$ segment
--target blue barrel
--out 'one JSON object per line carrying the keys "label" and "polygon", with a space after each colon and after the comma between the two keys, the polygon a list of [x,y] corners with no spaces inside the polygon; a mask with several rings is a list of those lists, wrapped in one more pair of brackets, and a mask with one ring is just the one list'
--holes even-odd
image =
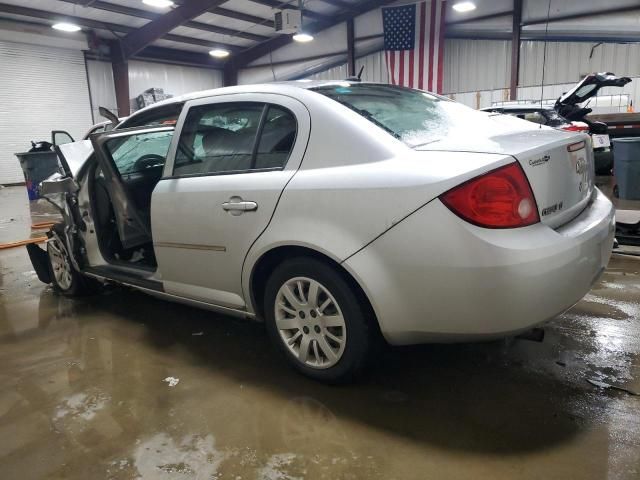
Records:
{"label": "blue barrel", "polygon": [[41,152],[33,152],[15,153],[16,157],[19,159],[25,180],[27,188],[29,200],[36,200],[40,197],[39,192],[39,184],[54,173],[59,170],[59,166],[57,154],[53,151],[43,151]]}
{"label": "blue barrel", "polygon": [[612,139],[613,144],[614,164],[614,173],[618,188],[619,198],[629,200],[640,200],[640,138],[630,137]]}

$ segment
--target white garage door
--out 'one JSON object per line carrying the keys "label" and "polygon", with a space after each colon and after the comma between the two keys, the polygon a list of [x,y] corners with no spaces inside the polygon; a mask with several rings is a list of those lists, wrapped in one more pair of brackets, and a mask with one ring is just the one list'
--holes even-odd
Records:
{"label": "white garage door", "polygon": [[30,147],[30,141],[50,140],[50,131],[56,129],[69,131],[75,139],[79,139],[89,128],[92,122],[88,88],[83,53],[79,50],[71,50],[24,44],[4,42],[0,41],[0,184],[24,182],[18,160],[13,153],[27,151]]}

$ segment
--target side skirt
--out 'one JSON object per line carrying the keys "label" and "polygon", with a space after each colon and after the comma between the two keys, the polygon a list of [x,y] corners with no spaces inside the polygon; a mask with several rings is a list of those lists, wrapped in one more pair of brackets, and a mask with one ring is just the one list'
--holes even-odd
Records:
{"label": "side skirt", "polygon": [[164,290],[162,282],[141,277],[136,275],[123,272],[108,266],[101,267],[90,267],[83,270],[82,273],[88,276],[104,281],[110,281],[136,289],[155,297],[158,298],[220,313],[241,318],[256,319],[256,315],[244,310],[240,310],[191,299],[167,293]]}

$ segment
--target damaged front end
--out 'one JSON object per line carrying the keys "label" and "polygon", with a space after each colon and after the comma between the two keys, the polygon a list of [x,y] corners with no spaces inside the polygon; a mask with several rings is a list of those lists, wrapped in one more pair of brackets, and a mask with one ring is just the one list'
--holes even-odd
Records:
{"label": "damaged front end", "polygon": [[[78,263],[78,259],[82,258],[82,247],[79,240],[78,231],[87,228],[82,219],[78,205],[78,193],[80,189],[75,177],[92,153],[90,142],[77,142],[73,144],[57,145],[56,150],[64,173],[56,172],[40,184],[40,196],[53,205],[62,217],[62,222],[55,225],[46,233],[49,239],[55,238],[60,244],[65,246],[67,252],[73,268],[80,272],[81,267]],[[52,275],[49,256],[46,250],[35,244],[30,244],[26,246],[30,260],[39,280],[48,284],[52,283]],[[75,161],[69,162],[70,153],[76,156]]]}

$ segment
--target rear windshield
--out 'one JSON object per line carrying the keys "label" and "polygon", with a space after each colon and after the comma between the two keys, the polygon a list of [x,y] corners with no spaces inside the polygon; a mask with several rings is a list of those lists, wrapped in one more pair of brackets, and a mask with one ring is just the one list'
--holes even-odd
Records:
{"label": "rear windshield", "polygon": [[417,90],[387,85],[363,84],[346,84],[330,85],[310,89],[327,96],[353,110],[385,130],[395,137],[411,147],[416,147],[440,140],[452,130],[467,124],[478,113],[467,107],[440,96]]}
{"label": "rear windshield", "polygon": [[547,125],[553,127],[557,127],[569,123],[569,121],[563,117],[554,110],[548,109],[549,110],[544,110],[544,114],[547,119]]}

